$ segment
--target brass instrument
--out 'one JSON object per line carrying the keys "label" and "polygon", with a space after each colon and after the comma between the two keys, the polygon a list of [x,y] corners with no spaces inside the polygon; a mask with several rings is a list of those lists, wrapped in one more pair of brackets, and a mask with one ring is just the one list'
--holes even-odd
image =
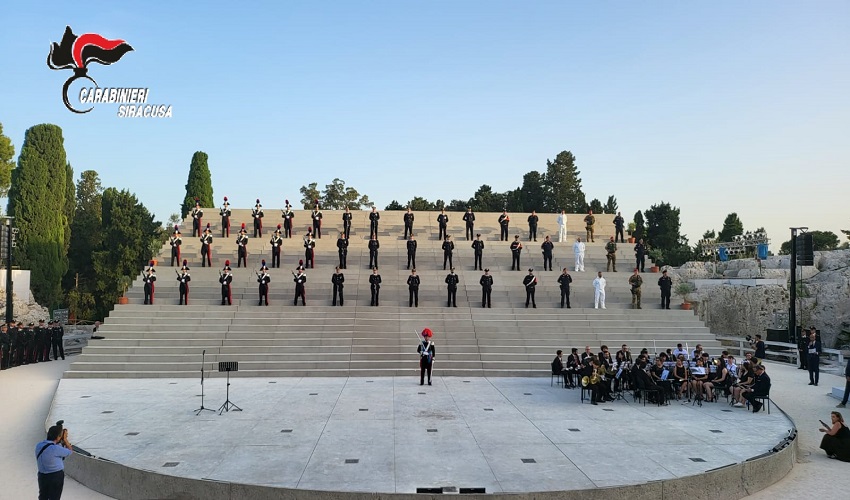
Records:
{"label": "brass instrument", "polygon": [[594,369],[590,378],[590,383],[591,385],[595,385],[599,383],[600,381],[600,377],[597,371],[597,369]]}
{"label": "brass instrument", "polygon": [[587,387],[590,382],[590,377],[586,376],[583,376],[581,380],[581,383],[582,387]]}

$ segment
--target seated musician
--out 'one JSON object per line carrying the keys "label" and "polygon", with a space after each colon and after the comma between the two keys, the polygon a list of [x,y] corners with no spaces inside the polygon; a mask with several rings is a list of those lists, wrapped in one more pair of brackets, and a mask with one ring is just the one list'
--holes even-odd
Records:
{"label": "seated musician", "polygon": [[680,400],[687,385],[688,373],[686,368],[684,365],[684,355],[680,354],[673,369],[672,376],[672,382],[673,388],[677,390],[677,395]]}
{"label": "seated musician", "polygon": [[[656,362],[649,372],[650,377],[653,383],[662,388],[666,397],[669,399],[673,397],[673,389],[672,382],[669,378],[670,373],[664,366],[664,360],[660,355],[656,360]],[[666,370],[668,374],[666,379],[662,376]]]}
{"label": "seated musician", "polygon": [[724,395],[729,396],[731,392],[730,388],[733,382],[732,377],[729,373],[725,360],[722,358],[717,360],[716,371],[711,382],[714,387],[721,388],[724,390]]}
{"label": "seated musician", "polygon": [[[625,387],[631,385],[630,364],[631,361],[630,352],[621,350],[616,353],[615,362],[615,366],[619,373],[619,377],[616,377],[614,382],[615,386],[615,390],[619,390],[620,386]],[[626,348],[625,344],[623,347]]]}
{"label": "seated musician", "polygon": [[750,391],[754,380],[754,373],[749,361],[745,360],[742,366],[739,378],[737,383],[732,386],[732,395],[734,402],[733,407],[743,407],[747,404],[743,394]]}
{"label": "seated musician", "polygon": [[757,364],[754,368],[755,373],[752,391],[748,392],[744,394],[744,399],[748,401],[753,408],[754,413],[759,412],[764,404],[756,399],[761,398],[768,397],[770,392],[771,384],[770,378],[766,372],[763,364]]}
{"label": "seated musician", "polygon": [[621,356],[624,361],[632,362],[632,358],[631,353],[626,343],[621,346],[621,350],[616,353],[616,358],[619,360]]}
{"label": "seated musician", "polygon": [[615,401],[610,396],[609,390],[606,383],[602,380],[602,369],[598,360],[595,356],[590,358],[591,360],[585,367],[582,372],[583,377],[587,377],[596,383],[588,383],[587,386],[591,391],[591,401],[593,405],[606,402]]}
{"label": "seated musician", "polygon": [[571,348],[571,354],[568,356],[566,365],[570,375],[569,386],[571,388],[576,388],[576,377],[579,375],[581,367],[581,360],[577,348]]}
{"label": "seated musician", "polygon": [[713,386],[709,381],[709,372],[705,364],[703,356],[696,359],[696,366],[692,370],[691,389],[696,398],[703,398],[708,401],[713,401]]}
{"label": "seated musician", "polygon": [[649,402],[660,404],[666,404],[664,389],[654,382],[653,378],[647,372],[647,362],[642,360],[637,363],[637,370],[633,370],[633,374],[637,388],[647,391],[646,396]]}
{"label": "seated musician", "polygon": [[567,370],[565,361],[562,355],[563,351],[559,349],[556,351],[556,355],[551,363],[552,375],[562,375],[564,379],[564,387],[567,388],[568,386],[569,375]]}

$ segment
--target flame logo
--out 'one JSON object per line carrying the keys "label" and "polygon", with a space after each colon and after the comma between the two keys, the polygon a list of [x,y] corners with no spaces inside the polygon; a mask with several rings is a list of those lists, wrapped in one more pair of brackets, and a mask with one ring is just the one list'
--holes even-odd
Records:
{"label": "flame logo", "polygon": [[78,36],[73,33],[71,27],[67,25],[60,43],[52,42],[47,61],[48,68],[55,70],[73,69],[74,75],[66,81],[63,87],[63,102],[70,111],[81,114],[88,113],[94,107],[83,110],[74,109],[71,105],[68,98],[68,89],[75,80],[82,78],[89,80],[97,87],[97,83],[87,74],[89,63],[96,62],[105,65],[109,65],[119,61],[124,54],[134,49],[123,40],[109,40],[97,34],[89,33]]}

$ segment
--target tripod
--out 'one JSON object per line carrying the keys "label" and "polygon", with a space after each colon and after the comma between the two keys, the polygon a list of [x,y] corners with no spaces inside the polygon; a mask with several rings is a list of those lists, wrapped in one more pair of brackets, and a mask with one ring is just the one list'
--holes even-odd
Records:
{"label": "tripod", "polygon": [[202,411],[215,411],[204,407],[204,388],[205,368],[204,370],[205,362],[205,350],[203,350],[202,355],[201,378],[201,385],[202,391],[201,398],[201,405],[199,409],[195,410],[196,416],[200,415]]}
{"label": "tripod", "polygon": [[226,372],[227,381],[226,394],[226,401],[221,406],[218,411],[220,416],[225,411],[242,411],[242,409],[229,400],[229,390],[230,384],[229,380],[231,371],[238,371],[238,362],[219,362],[219,372]]}

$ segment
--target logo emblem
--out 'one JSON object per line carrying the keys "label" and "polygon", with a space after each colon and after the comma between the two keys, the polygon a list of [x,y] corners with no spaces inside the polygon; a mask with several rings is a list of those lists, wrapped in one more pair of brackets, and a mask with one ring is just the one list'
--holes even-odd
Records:
{"label": "logo emblem", "polygon": [[82,78],[88,80],[97,86],[95,80],[88,76],[88,63],[95,62],[105,65],[110,65],[120,60],[122,56],[133,49],[130,45],[123,40],[109,40],[97,34],[89,33],[78,36],[73,33],[69,25],[67,26],[60,43],[53,42],[47,60],[47,66],[54,70],[73,69],[74,75],[63,84],[63,102],[70,111],[81,114],[88,113],[93,107],[82,110],[78,110],[72,107],[68,98],[68,91],[71,84],[76,80]]}

